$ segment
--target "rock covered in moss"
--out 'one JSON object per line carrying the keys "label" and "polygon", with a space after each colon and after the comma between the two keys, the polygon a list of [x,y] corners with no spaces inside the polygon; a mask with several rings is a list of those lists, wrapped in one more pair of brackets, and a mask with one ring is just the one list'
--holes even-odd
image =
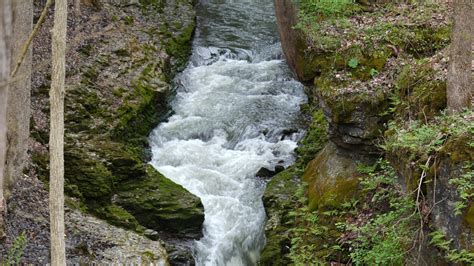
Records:
{"label": "rock covered in moss", "polygon": [[418,193],[419,189],[427,192],[426,203],[431,209],[430,216],[433,229],[443,232],[447,239],[452,239],[452,248],[471,250],[474,232],[473,213],[473,197],[469,196],[473,188],[473,173],[474,149],[472,145],[474,141],[474,119],[471,111],[459,114],[438,116],[427,123],[419,121],[406,125],[392,125],[388,132],[385,147],[389,156],[391,163],[397,171],[399,176],[399,182],[407,193]]}
{"label": "rock covered in moss", "polygon": [[[449,140],[443,147],[438,158],[433,170],[435,173],[430,174],[430,179],[436,178],[436,186],[428,186],[429,195],[435,202],[430,202],[433,206],[431,217],[435,228],[441,231],[446,235],[447,239],[452,239],[454,247],[458,249],[472,250],[474,238],[474,202],[472,198],[462,199],[461,195],[463,188],[452,182],[454,179],[463,180],[462,182],[474,182],[472,178],[474,171],[474,165],[471,164],[474,160],[474,150],[471,145],[474,141],[472,135],[465,134]],[[465,206],[458,212],[456,211],[458,202]],[[471,128],[471,134],[473,133]]]}
{"label": "rock covered in moss", "polygon": [[[200,237],[203,219],[203,209],[198,198],[165,178],[146,164],[149,159],[148,134],[169,112],[168,103],[172,95],[170,80],[177,70],[185,65],[195,24],[195,14],[192,1],[183,0],[169,1],[150,0],[120,1],[93,1],[99,6],[83,5],[81,16],[71,16],[69,31],[71,42],[68,50],[65,107],[65,188],[69,205],[91,213],[115,225],[157,238],[147,227],[160,232],[160,237],[165,232],[174,237]],[[47,66],[49,51],[45,51],[40,58],[35,58],[33,90],[34,110],[33,120],[35,145],[41,147],[47,144],[48,129],[47,124],[49,79]],[[47,159],[47,149],[35,149],[33,158],[43,181],[48,182]],[[40,32],[41,41],[48,41],[49,32]],[[52,18],[47,18],[44,29],[52,27]],[[36,49],[51,46],[41,43],[35,45]]]}
{"label": "rock covered in moss", "polygon": [[288,214],[293,210],[297,200],[296,195],[298,188],[301,184],[302,169],[298,169],[295,165],[276,175],[268,182],[263,198],[263,201],[268,219],[265,226],[266,238],[266,245],[261,254],[259,265],[286,265],[291,262],[286,256],[289,252],[290,243],[289,230],[291,227],[291,218]]}
{"label": "rock covered in moss", "polygon": [[345,202],[356,196],[358,192],[359,174],[356,169],[356,161],[349,157],[347,157],[340,153],[337,148],[333,143],[328,143],[324,149],[318,154],[314,160],[309,163],[303,176],[303,180],[308,183],[308,191],[309,209],[315,209],[336,208]]}
{"label": "rock covered in moss", "polygon": [[296,151],[297,155],[297,160],[294,165],[275,175],[268,183],[263,197],[263,201],[268,219],[265,226],[266,240],[266,245],[261,254],[259,263],[262,265],[286,265],[291,263],[288,254],[290,250],[291,242],[289,231],[294,224],[294,218],[289,215],[294,209],[297,204],[298,199],[297,194],[302,185],[301,178],[303,174],[305,165],[322,149],[327,141],[326,133],[327,129],[327,125],[322,110],[312,108],[308,106],[303,106],[303,110],[310,121],[306,136],[300,141],[299,146]]}
{"label": "rock covered in moss", "polygon": [[374,92],[340,92],[334,91],[330,94],[321,93],[321,103],[329,125],[328,132],[329,139],[341,148],[351,150],[356,153],[366,153],[364,154],[377,153],[377,149],[375,142],[385,129],[384,124],[388,119],[382,113],[387,109],[388,105],[387,94],[383,91],[379,90]]}
{"label": "rock covered in moss", "polygon": [[118,192],[113,198],[113,201],[124,208],[136,218],[143,226],[158,231],[179,235],[183,237],[199,238],[201,236],[202,226],[204,219],[203,207],[199,198],[191,194],[182,187],[174,183],[162,175],[150,165],[146,167],[147,175],[136,179],[125,182],[119,185]]}

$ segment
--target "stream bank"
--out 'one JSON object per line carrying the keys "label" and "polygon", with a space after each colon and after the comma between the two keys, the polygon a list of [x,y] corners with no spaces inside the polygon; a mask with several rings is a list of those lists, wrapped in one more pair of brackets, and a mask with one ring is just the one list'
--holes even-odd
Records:
{"label": "stream bank", "polygon": [[294,166],[276,175],[268,184],[264,199],[268,220],[266,228],[267,244],[262,254],[261,265],[321,263],[402,264],[432,265],[436,263],[472,263],[472,199],[459,184],[465,182],[472,184],[473,136],[474,125],[472,111],[449,117],[443,113],[446,103],[447,46],[450,40],[450,4],[409,4],[405,3],[373,4],[350,1],[334,13],[302,1],[275,1],[276,11],[282,45],[289,65],[300,80],[308,83],[313,98],[308,109],[313,113],[313,121],[306,137],[300,144],[298,159]]}
{"label": "stream bank", "polygon": [[[200,200],[180,186],[168,180],[148,164],[150,153],[147,138],[152,129],[169,115],[168,101],[173,94],[170,83],[176,72],[183,69],[189,55],[191,41],[195,26],[195,13],[192,1],[121,1],[96,0],[82,2],[80,15],[74,12],[73,1],[69,1],[65,112],[65,185],[67,212],[66,216],[68,261],[88,263],[110,263],[119,258],[121,262],[166,263],[168,255],[163,246],[167,247],[170,260],[183,256],[190,260],[190,253],[181,253],[180,243],[197,239],[202,235],[203,208]],[[32,113],[29,163],[24,176],[20,178],[9,203],[7,244],[1,249],[3,255],[15,239],[24,231],[26,239],[24,263],[47,263],[49,259],[49,237],[46,233],[48,227],[47,202],[45,189],[48,185],[48,157],[49,113],[48,92],[50,85],[50,31],[53,21],[51,10],[33,43]],[[35,207],[27,201],[21,201],[27,194],[34,195],[38,199]],[[35,1],[35,18],[37,19],[45,1]],[[20,186],[31,183],[31,190],[26,191]],[[96,220],[91,214],[105,221]],[[166,246],[161,240],[167,240]],[[97,229],[104,234],[97,234]]]}

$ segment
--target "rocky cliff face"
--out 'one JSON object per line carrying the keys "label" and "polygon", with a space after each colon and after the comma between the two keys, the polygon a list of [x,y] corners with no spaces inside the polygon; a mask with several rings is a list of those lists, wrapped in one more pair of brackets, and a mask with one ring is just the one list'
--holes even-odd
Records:
{"label": "rocky cliff face", "polygon": [[283,1],[275,1],[275,10],[278,26],[280,39],[287,63],[300,80],[305,81],[311,81],[318,71],[316,68],[312,68],[307,64],[310,60],[304,52],[306,43],[304,35],[299,31],[292,29],[297,24],[298,20],[299,5],[297,1],[281,0]]}
{"label": "rocky cliff face", "polygon": [[[195,25],[195,15],[192,1],[82,1],[80,16],[75,11],[71,0],[68,21],[68,40],[65,109],[65,179],[66,203],[70,208],[93,214],[113,225],[134,231],[156,241],[161,237],[172,240],[200,238],[204,217],[202,204],[198,198],[167,179],[147,163],[149,159],[148,135],[155,126],[168,115],[168,101],[174,96],[170,85],[172,76],[185,65],[190,49],[190,43]],[[28,169],[29,176],[36,176],[47,185],[49,176],[48,161],[49,110],[48,95],[50,84],[50,29],[53,23],[51,11],[33,44],[32,104],[32,136],[30,140],[31,163]],[[35,2],[36,7],[35,14],[39,14],[42,7],[41,2]],[[175,255],[171,251],[170,260]]]}
{"label": "rocky cliff face", "polygon": [[[433,16],[426,16],[421,12],[410,11],[413,15],[382,19],[387,15],[384,10],[357,4],[341,25],[336,19],[326,21],[324,17],[314,20],[298,21],[301,7],[299,1],[275,1],[276,12],[282,44],[288,64],[302,81],[313,81],[312,93],[318,97],[317,103],[323,112],[328,125],[327,135],[330,141],[314,158],[310,163],[299,167],[305,171],[292,172],[295,185],[289,186],[279,185],[285,172],[278,174],[270,183],[264,197],[269,217],[267,229],[268,245],[263,254],[263,264],[270,263],[264,258],[280,255],[283,260],[288,258],[291,237],[286,229],[275,225],[275,221],[284,221],[288,229],[301,222],[282,213],[278,214],[278,208],[287,209],[301,204],[290,196],[299,188],[298,180],[302,178],[307,184],[306,193],[308,208],[323,213],[340,210],[346,202],[363,201],[366,195],[359,184],[361,177],[356,165],[372,165],[379,158],[389,159],[399,178],[395,181],[403,187],[407,196],[417,190],[427,194],[423,204],[433,209],[430,213],[433,228],[446,234],[448,239],[453,239],[455,248],[468,250],[472,249],[472,198],[464,199],[465,207],[460,215],[454,216],[456,202],[460,202],[460,190],[451,179],[461,175],[468,176],[473,166],[464,166],[471,161],[472,147],[465,146],[473,140],[460,131],[448,133],[440,128],[433,129],[433,134],[439,134],[437,150],[407,149],[405,144],[412,120],[420,119],[429,126],[440,123],[438,117],[446,105],[446,46],[449,42],[449,23],[446,9],[431,6]],[[463,115],[467,123],[453,122],[452,127],[472,128],[471,115]],[[391,7],[399,14],[418,6],[400,5]],[[338,232],[331,218],[319,226],[329,226],[329,232]],[[329,233],[326,238],[343,238],[348,236]],[[327,254],[321,240],[318,253]],[[419,165],[430,167],[430,171],[421,169]],[[430,257],[427,251],[421,256]],[[290,195],[287,197],[280,197],[276,195]],[[425,179],[420,182],[420,176]]]}

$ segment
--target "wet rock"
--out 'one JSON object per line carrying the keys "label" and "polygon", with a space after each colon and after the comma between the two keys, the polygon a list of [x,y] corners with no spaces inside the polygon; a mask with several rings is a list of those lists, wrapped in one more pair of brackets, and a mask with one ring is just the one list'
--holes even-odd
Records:
{"label": "wet rock", "polygon": [[[152,129],[169,114],[168,102],[171,95],[170,81],[175,72],[185,65],[195,24],[195,15],[191,1],[163,1],[101,0],[92,2],[101,6],[83,5],[80,16],[71,15],[68,21],[68,36],[72,41],[68,45],[66,90],[68,95],[65,100],[65,193],[73,199],[75,207],[89,212],[114,225],[146,234],[149,238],[156,239],[168,229],[173,237],[189,234],[190,238],[200,238],[203,216],[200,200],[179,186],[166,179],[147,166],[150,155],[147,138]],[[33,157],[40,179],[47,182],[49,173],[47,148],[48,124],[48,91],[50,75],[50,31],[54,19],[49,14],[34,43],[33,94]],[[41,12],[42,4],[36,4],[36,13]]]}
{"label": "wet rock", "polygon": [[269,178],[279,173],[285,169],[284,165],[280,164],[279,164],[275,166],[274,170],[271,170],[267,168],[263,167],[256,173],[256,176],[262,178]]}
{"label": "wet rock", "polygon": [[261,254],[259,265],[288,265],[292,263],[286,255],[290,252],[291,241],[289,235],[289,230],[292,226],[294,219],[287,214],[294,209],[297,200],[295,196],[298,188],[301,184],[300,176],[304,173],[298,168],[291,165],[289,168],[273,177],[268,183],[263,197],[263,201],[267,216],[267,221],[265,227],[265,233],[267,242]]}

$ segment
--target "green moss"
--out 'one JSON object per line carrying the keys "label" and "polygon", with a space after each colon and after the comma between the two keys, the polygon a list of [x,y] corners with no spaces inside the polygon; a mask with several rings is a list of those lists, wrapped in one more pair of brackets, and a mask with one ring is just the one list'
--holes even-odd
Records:
{"label": "green moss", "polygon": [[472,203],[470,203],[470,207],[469,205],[468,210],[465,215],[464,219],[465,221],[468,225],[471,230],[471,234],[474,233],[474,204]]}
{"label": "green moss", "polygon": [[298,204],[296,195],[301,186],[301,178],[304,172],[304,168],[308,161],[312,160],[315,156],[323,147],[327,140],[326,132],[328,127],[321,109],[313,110],[310,106],[306,106],[301,109],[307,114],[310,114],[311,120],[308,130],[304,138],[299,144],[297,151],[297,160],[295,164],[274,176],[268,183],[263,198],[264,205],[269,219],[266,226],[266,233],[267,243],[261,254],[259,265],[287,265],[292,262],[288,256],[291,244],[289,231],[294,225],[294,220],[290,213],[294,210],[294,206]]}
{"label": "green moss", "polygon": [[114,177],[108,168],[101,162],[97,161],[83,150],[68,147],[65,152],[65,165],[66,193],[76,196],[81,196],[88,199],[94,199],[107,197],[111,196],[113,189]]}
{"label": "green moss", "polygon": [[311,123],[309,127],[306,135],[302,141],[300,142],[296,152],[299,158],[299,163],[304,165],[306,164],[315,157],[316,153],[322,149],[327,141],[327,122],[324,115],[322,110],[313,111]]}
{"label": "green moss", "polygon": [[[124,102],[117,111],[117,116],[111,119],[115,120],[116,126],[112,133],[113,138],[140,145],[144,145],[149,132],[157,125],[164,113],[166,103],[167,93],[163,87],[163,83],[159,74],[156,70],[157,65],[152,63],[143,68],[141,73],[136,79],[132,81],[133,90],[131,94],[126,98]],[[160,82],[156,82],[157,78]]]}
{"label": "green moss", "polygon": [[200,231],[204,218],[202,205],[199,199],[188,192],[182,187],[174,183],[159,173],[149,164],[146,169],[146,176],[121,183],[117,190],[117,203],[129,212],[143,225],[154,230],[163,231],[184,235],[188,232],[193,232]]}
{"label": "green moss", "polygon": [[172,35],[170,39],[166,40],[163,44],[167,53],[173,57],[173,65],[174,71],[178,71],[183,69],[187,61],[187,59],[191,51],[191,45],[190,41],[193,35],[195,27],[195,23],[194,21],[186,25],[179,24],[180,29],[180,34],[174,36]]}
{"label": "green moss", "polygon": [[432,28],[424,26],[413,26],[409,27],[403,26],[393,27],[392,29],[386,38],[400,49],[402,49],[415,57],[420,58],[434,55],[438,51],[448,45],[450,41],[451,30],[450,26],[444,26],[437,28]]}
{"label": "green moss", "polygon": [[396,89],[397,89],[395,93],[398,100],[396,107],[398,117],[403,118],[431,119],[446,107],[446,81],[436,78],[441,74],[434,70],[430,64],[420,61],[416,63],[404,66],[400,72],[395,83]]}
{"label": "green moss", "polygon": [[101,218],[107,220],[110,224],[114,225],[133,230],[140,233],[144,231],[144,227],[140,225],[135,217],[121,207],[113,204],[105,206],[100,205],[90,209],[92,212]]}
{"label": "green moss", "polygon": [[352,159],[337,155],[335,144],[328,144],[318,155],[314,160],[309,163],[302,178],[308,183],[308,189],[307,193],[308,201],[308,205],[310,210],[318,209],[337,208],[341,206],[346,202],[356,197],[358,192],[358,186],[359,182],[358,175],[356,171],[355,163]]}

